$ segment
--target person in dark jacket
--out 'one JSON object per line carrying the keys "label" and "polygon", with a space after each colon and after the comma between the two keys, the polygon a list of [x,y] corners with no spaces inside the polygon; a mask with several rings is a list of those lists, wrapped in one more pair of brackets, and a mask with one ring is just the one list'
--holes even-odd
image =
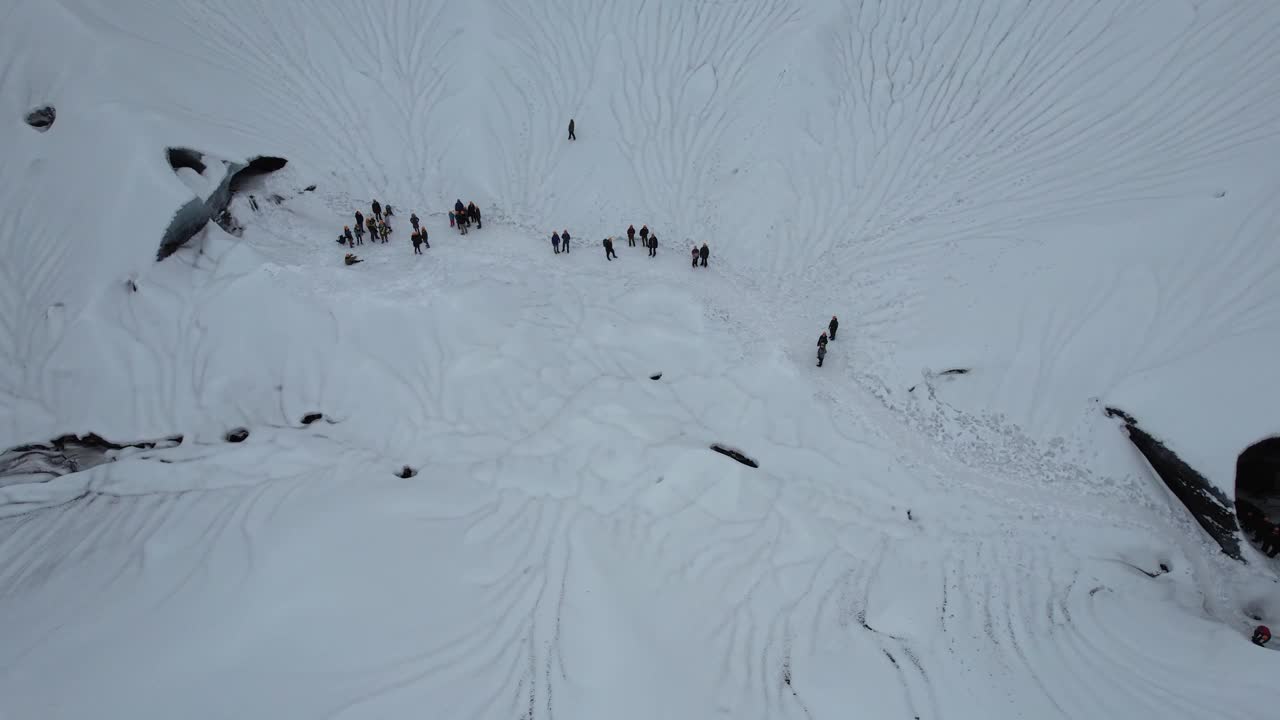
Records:
{"label": "person in dark jacket", "polygon": [[709,255],[709,249],[708,245],[704,242],[701,247],[699,251],[699,255],[701,260],[701,267],[707,267],[707,262]]}
{"label": "person in dark jacket", "polygon": [[836,339],[837,330],[838,326],[838,322],[837,317],[833,315],[829,323],[828,328],[830,335],[830,339],[832,340]]}
{"label": "person in dark jacket", "polygon": [[568,131],[568,140],[576,140],[575,129],[575,121],[571,118],[569,122]]}
{"label": "person in dark jacket", "polygon": [[419,229],[420,221],[416,213],[411,213],[410,219],[410,223],[412,227],[415,231]]}
{"label": "person in dark jacket", "polygon": [[414,230],[411,236],[411,240],[413,248],[415,254],[422,254],[421,247],[421,237],[419,231]]}
{"label": "person in dark jacket", "polygon": [[614,250],[612,238],[607,237],[603,239],[603,246],[606,252],[606,259],[610,261],[617,256]]}
{"label": "person in dark jacket", "polygon": [[629,247],[636,247],[635,237],[636,231],[633,225],[630,225],[627,230],[627,235]]}
{"label": "person in dark jacket", "polygon": [[826,344],[819,344],[817,351],[817,367],[822,367],[825,358],[826,352]]}
{"label": "person in dark jacket", "polygon": [[697,268],[699,259],[699,253],[697,245],[691,247],[692,268]]}
{"label": "person in dark jacket", "polygon": [[656,250],[658,246],[658,242],[655,234],[651,234],[648,241],[648,248],[649,250],[648,255],[651,257],[656,257]]}
{"label": "person in dark jacket", "polygon": [[363,245],[364,226],[363,222],[355,225],[355,237],[357,245]]}
{"label": "person in dark jacket", "polygon": [[455,202],[454,209],[455,215],[463,215],[465,211],[465,207],[462,203],[460,199],[456,199]]}
{"label": "person in dark jacket", "polygon": [[373,215],[376,219],[381,220],[383,216],[382,213],[382,208],[379,202],[375,198],[371,204],[371,208]]}
{"label": "person in dark jacket", "polygon": [[561,233],[561,237],[563,249],[566,254],[570,251],[570,235],[567,229]]}
{"label": "person in dark jacket", "polygon": [[344,236],[347,243],[349,247],[354,248],[355,244],[350,226],[344,226]]}
{"label": "person in dark jacket", "polygon": [[482,226],[480,219],[480,212],[478,208],[473,202],[469,202],[467,206],[466,211],[469,222],[475,223],[478,230]]}
{"label": "person in dark jacket", "polygon": [[384,208],[384,218],[390,218],[394,216],[394,212],[391,205],[387,204]]}
{"label": "person in dark jacket", "polygon": [[828,335],[824,330],[820,335],[817,344],[820,347],[825,348],[828,343]]}
{"label": "person in dark jacket", "polygon": [[429,237],[428,232],[424,226],[418,230],[421,241],[426,248],[430,250]]}
{"label": "person in dark jacket", "polygon": [[553,232],[552,238],[551,238],[555,255],[560,253],[560,248],[561,238],[557,232]]}
{"label": "person in dark jacket", "polygon": [[648,247],[647,239],[649,234],[649,230],[646,225],[642,225],[642,227],[639,232],[639,236],[641,240],[641,245],[644,247]]}
{"label": "person in dark jacket", "polygon": [[354,212],[355,219],[355,223],[357,228],[363,228],[365,223],[363,214],[358,210]]}

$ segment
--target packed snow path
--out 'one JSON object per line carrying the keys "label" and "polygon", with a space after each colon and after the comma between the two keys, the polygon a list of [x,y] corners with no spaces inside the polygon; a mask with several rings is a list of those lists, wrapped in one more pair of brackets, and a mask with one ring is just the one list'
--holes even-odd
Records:
{"label": "packed snow path", "polygon": [[[20,2],[4,14],[6,65],[0,79],[6,181],[0,190],[0,449],[89,430],[122,441],[184,434],[179,448],[122,450],[115,462],[60,477],[0,477],[0,716],[27,717],[555,717],[925,718],[1064,717],[1258,718],[1274,712],[1277,654],[1247,644],[1251,615],[1280,619],[1274,576],[1221,558],[1097,411],[1095,397],[1129,406],[1214,479],[1228,484],[1236,452],[1275,428],[1277,331],[1280,12],[1269,3],[1059,2],[410,2]],[[163,229],[190,192],[164,160],[173,145],[235,159],[270,153],[290,162],[259,189],[260,210],[236,200],[243,238],[211,228],[164,263],[152,262]],[[333,238],[373,196],[399,209],[392,242],[355,249],[366,262],[346,268]],[[618,243],[619,260],[606,264],[599,241],[635,222],[659,233],[658,258]],[[460,238],[442,214],[456,196],[482,205],[486,227]],[[814,341],[833,312],[842,324],[822,370],[814,367]],[[424,217],[433,248],[415,258],[406,238],[409,210]],[[47,104],[57,121],[40,133],[22,118]],[[708,449],[720,442],[758,460],[755,470]],[[708,241],[708,269],[688,268],[688,246]],[[572,253],[553,255],[549,235],[570,228]],[[950,366],[974,368],[961,379],[920,374]]]}

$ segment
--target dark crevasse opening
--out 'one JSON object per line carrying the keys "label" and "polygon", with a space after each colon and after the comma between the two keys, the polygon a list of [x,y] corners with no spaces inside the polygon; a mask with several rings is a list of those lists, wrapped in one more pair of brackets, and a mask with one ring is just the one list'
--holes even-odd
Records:
{"label": "dark crevasse opening", "polygon": [[1159,440],[1142,429],[1132,415],[1118,408],[1106,407],[1107,416],[1121,418],[1124,422],[1124,428],[1131,442],[1142,454],[1156,474],[1190,512],[1207,534],[1218,543],[1224,554],[1244,563],[1239,542],[1239,530],[1233,505],[1225,493],[1179,457]]}
{"label": "dark crevasse opening", "polygon": [[[239,225],[228,209],[235,193],[251,180],[280,169],[287,165],[287,159],[271,156],[258,156],[243,164],[222,162],[226,165],[226,174],[216,188],[206,197],[195,197],[177,210],[162,238],[157,253],[157,261],[167,258],[184,245],[211,221],[216,221],[229,233],[239,235]],[[188,168],[204,175],[209,169],[209,163],[203,153],[187,148],[172,147],[167,150],[168,163],[176,171],[182,168]]]}
{"label": "dark crevasse opening", "polygon": [[1269,555],[1274,552],[1280,554],[1280,491],[1280,436],[1265,439],[1246,448],[1237,458],[1235,505],[1241,528],[1247,539],[1251,540],[1260,551]]}
{"label": "dark crevasse opening", "polygon": [[287,159],[271,156],[259,156],[250,160],[245,167],[234,173],[230,185],[230,189],[233,194],[239,192],[249,186],[250,182],[255,179],[282,169],[287,165]]}

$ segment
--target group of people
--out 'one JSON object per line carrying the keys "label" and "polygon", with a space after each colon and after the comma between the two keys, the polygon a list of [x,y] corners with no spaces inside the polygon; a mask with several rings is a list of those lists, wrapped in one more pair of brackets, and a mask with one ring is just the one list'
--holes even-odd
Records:
{"label": "group of people", "polygon": [[[366,217],[359,209],[354,212],[354,233],[351,226],[344,226],[343,231],[338,235],[337,242],[351,249],[358,245],[363,245],[366,232],[370,237],[370,242],[387,243],[393,230],[390,219],[396,215],[390,203],[384,206],[375,198],[370,205],[371,214]],[[472,202],[464,206],[459,198],[449,216],[451,227],[457,227],[460,233],[465,235],[469,227],[473,224],[478,228],[482,227],[482,220],[479,208]],[[422,254],[422,247],[430,249],[429,234],[415,213],[411,213],[409,220],[412,230],[410,238],[415,254]],[[347,253],[344,259],[346,266],[364,262],[353,253]]]}
{"label": "group of people", "polygon": [[474,202],[469,202],[465,207],[459,199],[456,199],[453,210],[449,213],[450,227],[456,227],[460,234],[467,235],[470,225],[474,224],[478,230],[482,228],[482,221],[481,212]]}
{"label": "group of people", "polygon": [[1280,552],[1280,523],[1271,523],[1265,513],[1255,505],[1244,499],[1237,499],[1237,506],[1241,529],[1247,534],[1252,535],[1254,540],[1259,543],[1260,550],[1269,557],[1275,558]]}
{"label": "group of people", "polygon": [[838,320],[836,316],[832,316],[827,329],[821,333],[817,343],[817,367],[822,367],[825,357],[829,340],[835,340],[838,327]]}
{"label": "group of people", "polygon": [[[636,247],[638,238],[640,247],[646,248],[649,257],[656,257],[658,242],[656,234],[650,231],[646,224],[637,231],[634,225],[629,225],[626,231],[627,243],[629,247]],[[706,267],[710,252],[708,245],[704,242],[701,247],[694,245],[691,249],[692,267]],[[569,234],[567,230],[562,233],[553,232],[552,239],[553,251],[558,254],[562,244],[568,253]],[[605,251],[606,260],[611,261],[618,258],[614,248],[616,237],[610,236],[602,239],[602,245]]]}

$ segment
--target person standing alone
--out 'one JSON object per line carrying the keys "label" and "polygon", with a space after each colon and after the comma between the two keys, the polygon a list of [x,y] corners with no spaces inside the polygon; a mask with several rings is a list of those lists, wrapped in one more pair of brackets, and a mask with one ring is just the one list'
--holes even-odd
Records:
{"label": "person standing alone", "polygon": [[603,246],[606,252],[606,259],[610,261],[617,257],[613,245],[613,239],[609,237],[603,238]]}
{"label": "person standing alone", "polygon": [[575,129],[575,121],[571,118],[569,122],[568,129],[568,140],[576,140]]}

